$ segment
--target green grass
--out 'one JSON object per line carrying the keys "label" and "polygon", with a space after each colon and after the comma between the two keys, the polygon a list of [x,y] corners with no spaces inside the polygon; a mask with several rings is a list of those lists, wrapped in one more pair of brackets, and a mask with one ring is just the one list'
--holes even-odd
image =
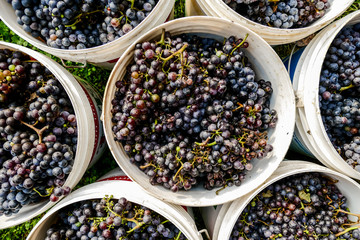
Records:
{"label": "green grass", "polygon": [[185,17],[185,0],[177,0],[175,1],[175,5],[176,7],[174,9],[174,17],[176,18]]}
{"label": "green grass", "polygon": [[348,14],[358,10],[360,9],[360,0],[355,0],[353,4],[347,9],[341,17],[348,15]]}
{"label": "green grass", "polygon": [[[69,69],[69,71],[78,76],[91,83],[103,94],[103,93],[110,71],[89,64],[86,68],[79,68]],[[97,162],[92,168],[88,169],[82,179],[76,187],[77,188],[94,182],[98,178],[117,166],[116,162],[111,155],[110,151],[107,149],[100,161]],[[0,230],[0,240],[21,240],[26,239],[26,237],[36,223],[39,221],[42,214],[32,220],[14,227],[3,230]],[[6,25],[0,20],[0,40],[2,41],[15,43],[36,50],[37,49],[8,29]],[[176,0],[174,12],[175,18],[184,17],[185,15],[185,0]],[[289,45],[276,46],[275,49],[281,58],[287,56],[293,48],[294,44],[287,44]],[[360,0],[356,0],[352,5],[342,16],[344,16],[360,9]],[[60,62],[58,58],[50,56],[57,61]],[[199,216],[195,216],[198,223],[199,223]],[[76,64],[69,62],[65,63],[69,65]],[[49,54],[39,51],[49,56]],[[200,228],[204,227],[201,223]]]}
{"label": "green grass", "polygon": [[14,43],[20,45],[27,47],[31,45],[23,39],[21,38],[12,31],[10,31],[8,27],[5,24],[5,23],[0,20],[0,40],[2,41]]}

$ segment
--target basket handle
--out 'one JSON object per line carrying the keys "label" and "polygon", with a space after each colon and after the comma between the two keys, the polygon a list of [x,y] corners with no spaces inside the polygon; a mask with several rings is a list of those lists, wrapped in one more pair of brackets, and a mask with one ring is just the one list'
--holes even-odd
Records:
{"label": "basket handle", "polygon": [[86,68],[87,64],[87,62],[86,60],[83,64],[82,62],[83,65],[77,66],[70,66],[66,65],[63,59],[61,58],[60,58],[62,65],[66,68]]}
{"label": "basket handle", "polygon": [[211,240],[209,233],[207,229],[203,229],[198,232],[202,235],[202,234],[206,234],[204,235],[206,236],[208,240]]}

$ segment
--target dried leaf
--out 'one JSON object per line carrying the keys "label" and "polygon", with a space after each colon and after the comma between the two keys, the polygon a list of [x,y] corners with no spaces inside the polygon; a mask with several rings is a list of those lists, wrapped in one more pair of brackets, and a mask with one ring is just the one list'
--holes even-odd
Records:
{"label": "dried leaf", "polygon": [[29,102],[38,97],[39,96],[35,93],[37,92],[33,92],[30,97],[29,100]]}

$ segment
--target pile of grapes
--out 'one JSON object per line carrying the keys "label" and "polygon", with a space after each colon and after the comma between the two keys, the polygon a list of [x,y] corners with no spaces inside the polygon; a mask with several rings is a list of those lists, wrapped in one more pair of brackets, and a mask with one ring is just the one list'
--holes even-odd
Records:
{"label": "pile of grapes", "polygon": [[45,240],[76,239],[106,240],[155,239],[163,240],[168,239],[178,240],[187,239],[176,226],[159,214],[143,206],[131,202],[124,198],[120,198],[117,202],[107,197],[100,200],[91,200],[79,202],[72,204],[58,212],[58,221],[47,230]]}
{"label": "pile of grapes", "polygon": [[330,7],[330,2],[327,0],[223,0],[228,6],[241,15],[251,20],[267,26],[286,29],[291,28],[299,28],[307,26],[324,15],[326,10]]}
{"label": "pile of grapes", "polygon": [[131,163],[136,164],[149,178],[151,185],[161,185],[175,192],[181,189],[188,190],[201,182],[206,189],[223,188],[234,185],[239,186],[248,171],[253,170],[252,159],[263,159],[273,148],[267,141],[267,129],[275,127],[277,120],[277,112],[270,108],[270,98],[273,91],[270,82],[257,78],[251,64],[243,51],[249,45],[246,39],[237,39],[233,36],[226,39],[222,43],[211,39],[188,34],[176,36],[163,32],[160,41],[137,43],[134,52],[134,62],[127,67],[126,75],[116,82],[117,89],[112,102],[112,128],[115,140],[121,142],[130,158]]}
{"label": "pile of grapes", "polygon": [[17,17],[17,23],[21,25],[25,31],[29,33],[36,38],[40,37],[45,41],[48,46],[61,49],[80,49],[89,48],[110,42],[119,38],[129,32],[143,21],[157,4],[158,0],[86,0],[82,1],[78,0],[7,0],[11,4]]}
{"label": "pile of grapes", "polygon": [[238,219],[232,231],[230,240],[235,240],[276,239],[281,240],[306,239],[311,240],[320,239],[324,240],[347,239],[360,239],[359,218],[357,223],[349,221],[348,214],[360,217],[359,215],[348,212],[347,205],[347,199],[335,185],[336,181],[318,173],[307,173],[288,177],[281,180],[269,186],[257,195],[245,208]]}
{"label": "pile of grapes", "polygon": [[360,23],[350,27],[346,27],[342,29],[333,41],[327,53],[323,64],[320,78],[319,95],[319,105],[321,110],[322,120],[326,131],[333,145],[346,162],[356,170],[360,172],[360,135],[359,131],[360,123],[360,46]]}
{"label": "pile of grapes", "polygon": [[69,187],[62,186],[72,169],[77,142],[77,124],[72,105],[65,91],[59,82],[48,69],[22,52],[5,49],[0,49],[0,56],[0,189],[0,215],[8,216],[19,211],[22,206],[37,202],[50,196],[50,200],[55,201],[61,196],[70,193]]}

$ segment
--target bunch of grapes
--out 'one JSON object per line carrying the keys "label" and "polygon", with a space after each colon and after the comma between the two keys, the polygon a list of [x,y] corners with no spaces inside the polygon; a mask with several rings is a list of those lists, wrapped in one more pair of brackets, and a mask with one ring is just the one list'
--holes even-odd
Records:
{"label": "bunch of grapes", "polygon": [[76,0],[7,0],[11,3],[17,17],[17,23],[21,25],[25,31],[29,33],[36,38],[40,37],[45,41],[47,45],[55,48],[66,49],[81,49],[94,47],[116,40],[133,29],[143,21],[157,4],[158,0],[86,0],[84,1]]}
{"label": "bunch of grapes", "polygon": [[275,1],[271,0],[223,0],[228,6],[241,15],[251,20],[267,26],[286,29],[291,28],[298,28],[307,26],[316,20],[324,16],[325,12],[330,6],[330,2],[327,0],[279,0]]}
{"label": "bunch of grapes", "polygon": [[0,52],[0,103],[7,101],[8,97],[19,93],[15,91],[19,88],[19,86],[25,78],[25,70],[23,65],[21,65],[21,60],[25,56],[20,52],[15,52],[14,58],[17,59],[11,63],[7,63],[7,55],[12,53],[10,51],[5,49],[3,52]]}
{"label": "bunch of grapes", "polygon": [[308,173],[287,177],[269,186],[259,193],[245,208],[239,217],[233,229],[229,240],[235,240],[276,239],[280,240],[305,239],[313,240],[317,239],[330,240],[341,239],[360,239],[359,218],[357,222],[350,222],[348,215],[354,215],[360,218],[360,215],[348,212],[347,203],[347,199],[340,191],[335,184],[336,180],[330,178],[317,173]]}
{"label": "bunch of grapes", "polygon": [[333,41],[327,52],[322,68],[319,87],[319,105],[321,110],[322,120],[326,131],[334,147],[345,160],[348,164],[358,171],[360,171],[360,144],[359,139],[360,135],[359,131],[360,123],[360,100],[359,96],[360,90],[360,57],[359,53],[360,47],[359,43],[360,37],[360,24],[356,24],[351,27],[346,27],[342,29]]}
{"label": "bunch of grapes", "polygon": [[112,101],[112,128],[115,140],[121,142],[132,163],[138,166],[149,178],[151,185],[161,185],[175,192],[181,189],[189,190],[195,185],[202,184],[206,189],[223,188],[234,185],[239,186],[249,170],[253,169],[252,160],[265,158],[273,148],[267,141],[267,129],[275,127],[277,120],[276,110],[270,108],[270,98],[273,90],[269,81],[256,78],[255,73],[243,50],[249,46],[245,39],[237,39],[232,36],[221,43],[212,39],[185,34],[173,37],[164,31],[160,41],[137,43],[134,52],[134,62],[128,66],[125,77],[116,82],[117,91]]}
{"label": "bunch of grapes", "polygon": [[143,206],[130,202],[125,198],[121,198],[117,201],[107,197],[100,200],[96,199],[79,202],[70,205],[58,213],[58,217],[57,222],[50,227],[47,231],[45,240],[76,239],[106,240],[155,239],[172,239],[181,240],[186,238],[175,225],[156,212]]}
{"label": "bunch of grapes", "polygon": [[37,202],[50,196],[50,201],[57,201],[60,196],[68,194],[71,190],[64,185],[66,178],[71,172],[77,143],[77,124],[72,105],[65,91],[59,82],[48,69],[35,60],[31,60],[28,56],[18,51],[13,51],[3,48],[0,52],[0,75],[9,75],[15,78],[6,78],[2,81],[3,86],[7,85],[10,91],[2,91],[3,97],[0,106],[0,214],[8,216],[19,211],[22,206]]}

